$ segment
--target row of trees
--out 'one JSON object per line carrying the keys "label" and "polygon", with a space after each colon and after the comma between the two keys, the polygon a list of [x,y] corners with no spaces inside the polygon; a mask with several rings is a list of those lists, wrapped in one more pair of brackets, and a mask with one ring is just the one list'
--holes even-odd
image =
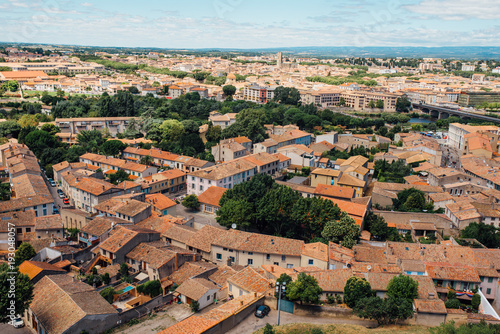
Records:
{"label": "row of trees", "polygon": [[342,244],[347,247],[352,247],[359,234],[359,229],[354,220],[330,201],[320,198],[304,198],[297,192],[288,187],[276,184],[271,176],[264,174],[258,174],[246,182],[241,183],[226,191],[219,202],[220,208],[217,212],[217,222],[223,226],[230,227],[235,223],[239,229],[252,230],[284,237],[324,242],[333,241]]}

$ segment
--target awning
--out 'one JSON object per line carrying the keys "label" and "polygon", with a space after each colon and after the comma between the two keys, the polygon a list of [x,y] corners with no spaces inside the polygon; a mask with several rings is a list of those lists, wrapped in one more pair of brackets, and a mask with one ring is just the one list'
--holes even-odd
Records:
{"label": "awning", "polygon": [[149,277],[146,273],[142,273],[142,272],[138,274],[135,278],[135,280],[140,281],[144,280],[145,279],[149,278]]}

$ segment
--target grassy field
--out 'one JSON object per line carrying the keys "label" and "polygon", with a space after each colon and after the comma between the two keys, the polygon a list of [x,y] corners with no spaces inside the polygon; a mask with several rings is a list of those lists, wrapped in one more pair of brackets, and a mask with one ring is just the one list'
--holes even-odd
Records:
{"label": "grassy field", "polygon": [[[390,334],[394,333],[403,334],[428,334],[429,332],[428,327],[414,326],[400,326],[394,325],[381,327],[373,329],[369,329],[361,326],[351,325],[323,325],[301,324],[290,324],[273,328],[276,334],[321,334],[319,333],[328,334]],[[254,334],[263,334],[263,329],[258,330]],[[314,330],[319,328],[321,331]]]}

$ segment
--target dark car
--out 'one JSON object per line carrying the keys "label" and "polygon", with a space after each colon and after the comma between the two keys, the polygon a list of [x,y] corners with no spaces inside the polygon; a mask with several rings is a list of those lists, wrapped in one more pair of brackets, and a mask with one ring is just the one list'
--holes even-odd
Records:
{"label": "dark car", "polygon": [[255,313],[255,316],[261,318],[262,318],[268,315],[270,311],[270,309],[269,307],[265,305],[262,305],[258,307]]}

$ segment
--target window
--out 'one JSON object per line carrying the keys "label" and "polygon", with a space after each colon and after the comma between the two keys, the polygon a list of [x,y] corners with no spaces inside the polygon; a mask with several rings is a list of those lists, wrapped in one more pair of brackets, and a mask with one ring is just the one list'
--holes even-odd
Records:
{"label": "window", "polygon": [[26,228],[26,233],[30,233],[31,232],[31,228]]}
{"label": "window", "polygon": [[253,259],[248,259],[248,265],[253,265]]}
{"label": "window", "polygon": [[281,261],[286,261],[286,255],[282,255],[281,259],[283,260]]}
{"label": "window", "polygon": [[211,300],[210,299],[210,295],[207,296],[207,301]]}
{"label": "window", "polygon": [[192,189],[195,189],[195,184],[192,184]]}
{"label": "window", "polygon": [[227,248],[223,248],[224,251],[227,251]]}
{"label": "window", "polygon": [[490,294],[491,293],[491,289],[489,287],[486,292],[486,294]]}
{"label": "window", "polygon": [[222,255],[219,253],[216,254],[216,259],[218,260],[222,260]]}
{"label": "window", "polygon": [[492,283],[493,281],[493,277],[489,277],[488,279],[488,283]]}
{"label": "window", "polygon": [[480,277],[481,282],[484,282],[484,277]]}
{"label": "window", "polygon": [[270,254],[266,254],[266,259],[269,260],[270,260]]}
{"label": "window", "polygon": [[17,234],[22,234],[22,228],[17,228],[16,231]]}
{"label": "window", "polygon": [[248,255],[253,255],[253,252],[248,252]]}
{"label": "window", "polygon": [[287,268],[289,269],[293,268],[293,264],[287,264]]}
{"label": "window", "polygon": [[309,259],[308,261],[308,265],[314,265],[314,260],[313,259]]}
{"label": "window", "polygon": [[229,258],[231,262],[235,262],[235,258],[231,256]]}
{"label": "window", "polygon": [[229,249],[229,252],[233,252],[233,250],[231,249]]}

